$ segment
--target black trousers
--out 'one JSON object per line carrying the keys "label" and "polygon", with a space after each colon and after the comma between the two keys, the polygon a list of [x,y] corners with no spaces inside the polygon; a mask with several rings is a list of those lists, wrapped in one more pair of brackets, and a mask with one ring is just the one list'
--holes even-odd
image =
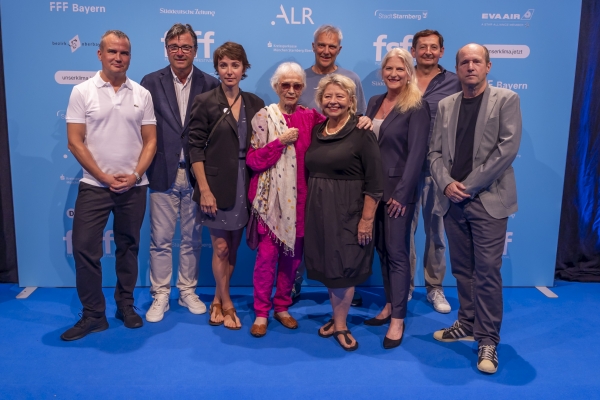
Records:
{"label": "black trousers", "polygon": [[117,281],[114,296],[118,307],[134,304],[133,292],[138,276],[138,254],[141,224],[145,215],[147,186],[134,187],[122,194],[117,194],[106,188],[80,183],[75,208],[72,240],[76,271],[76,284],[79,297],[83,307],[83,315],[89,317],[99,317],[105,314],[105,301],[102,291],[102,269],[100,260],[103,255],[103,232],[111,212],[113,213],[113,234],[116,247],[115,262]]}
{"label": "black trousers", "polygon": [[375,222],[375,246],[380,258],[384,288],[387,303],[391,303],[392,309],[391,318],[404,319],[407,313],[407,302],[411,278],[410,269],[410,240],[412,221],[416,204],[407,204],[404,216],[390,217],[387,213],[388,206],[384,202],[380,202],[376,211]]}
{"label": "black trousers", "polygon": [[467,200],[458,204],[452,203],[444,218],[444,223],[448,241],[452,272],[457,282],[458,295],[460,306],[458,313],[458,321],[473,332],[474,338],[481,345],[497,345],[501,339],[499,335],[503,313],[502,282],[501,272],[502,260],[508,218],[496,219],[488,214],[478,197],[472,200]]}

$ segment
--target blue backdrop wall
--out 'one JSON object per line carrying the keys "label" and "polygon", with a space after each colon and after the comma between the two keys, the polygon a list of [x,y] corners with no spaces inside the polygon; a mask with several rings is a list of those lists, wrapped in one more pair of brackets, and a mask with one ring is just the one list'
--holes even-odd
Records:
{"label": "blue backdrop wall", "polygon": [[[329,23],[341,27],[344,37],[338,63],[360,75],[367,99],[385,90],[378,74],[381,57],[392,47],[410,48],[413,33],[423,29],[437,29],[444,35],[446,52],[440,64],[454,71],[454,55],[461,46],[470,42],[485,44],[490,50],[493,62],[488,84],[513,89],[521,96],[524,128],[520,152],[515,162],[520,210],[509,221],[503,260],[503,277],[505,286],[553,285],[562,189],[573,87],[581,2],[550,0],[507,0],[500,2],[489,0],[385,0],[363,1],[269,0],[258,2],[234,0],[223,2],[200,0],[81,0],[62,2],[35,0],[24,2],[1,0],[2,28],[20,286],[74,286],[75,278],[71,242],[72,217],[81,167],[67,149],[65,113],[72,86],[92,76],[100,67],[96,54],[100,37],[107,29],[119,29],[131,36],[132,60],[128,76],[139,82],[144,75],[167,65],[163,39],[165,33],[174,22],[190,23],[197,31],[199,46],[196,66],[212,74],[212,53],[217,46],[228,40],[239,42],[246,48],[252,66],[241,88],[258,94],[267,103],[277,101],[268,80],[279,63],[292,60],[308,68],[314,60],[311,45],[313,32],[321,24]],[[232,285],[251,285],[254,253],[242,245]],[[114,244],[110,221],[104,236],[104,284],[114,286]],[[146,218],[142,232],[139,285],[149,286],[148,270],[149,226]],[[200,285],[212,285],[210,239],[205,231],[201,268]],[[376,265],[369,285],[381,284],[380,274]],[[418,254],[422,256],[423,234],[418,231]],[[420,264],[416,285],[424,284]],[[454,284],[448,272],[445,284]]]}

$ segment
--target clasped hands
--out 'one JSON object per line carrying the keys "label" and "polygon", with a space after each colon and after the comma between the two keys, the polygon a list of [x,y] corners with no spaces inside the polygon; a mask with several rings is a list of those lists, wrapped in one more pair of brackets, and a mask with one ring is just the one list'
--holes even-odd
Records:
{"label": "clasped hands", "polygon": [[444,195],[454,203],[459,203],[471,197],[470,195],[465,192],[466,188],[463,184],[457,181],[455,181],[446,186],[444,191]]}
{"label": "clasped hands", "polygon": [[132,187],[135,186],[137,178],[134,174],[128,174],[121,173],[117,174],[106,174],[104,178],[103,183],[113,192],[121,194],[127,191]]}

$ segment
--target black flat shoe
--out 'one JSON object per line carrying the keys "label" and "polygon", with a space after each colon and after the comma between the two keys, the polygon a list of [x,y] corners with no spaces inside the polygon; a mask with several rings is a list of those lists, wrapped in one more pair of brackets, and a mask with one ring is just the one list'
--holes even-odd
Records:
{"label": "black flat shoe", "polygon": [[372,326],[381,326],[390,322],[391,320],[391,315],[390,315],[387,317],[382,319],[374,318],[368,319],[363,322],[365,325]]}
{"label": "black flat shoe", "polygon": [[396,347],[400,346],[401,343],[403,338],[405,327],[403,327],[402,335],[399,339],[395,340],[390,339],[386,336],[384,337],[383,344],[384,349],[392,349]]}

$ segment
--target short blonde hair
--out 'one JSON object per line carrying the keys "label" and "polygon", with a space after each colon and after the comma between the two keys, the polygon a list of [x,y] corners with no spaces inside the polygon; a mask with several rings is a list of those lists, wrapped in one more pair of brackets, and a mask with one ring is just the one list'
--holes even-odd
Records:
{"label": "short blonde hair", "polygon": [[333,74],[326,76],[320,80],[316,91],[315,100],[320,107],[322,103],[322,98],[325,90],[328,85],[333,84],[338,86],[347,92],[350,98],[351,103],[349,109],[350,114],[353,115],[355,114],[357,110],[356,87],[355,83],[349,78],[340,74]]}
{"label": "short blonde hair", "polygon": [[384,57],[381,63],[381,71],[382,73],[390,59],[393,57],[398,57],[404,64],[408,77],[407,84],[402,90],[395,107],[396,110],[400,112],[405,112],[412,109],[420,107],[422,100],[422,96],[418,87],[414,65],[413,58],[409,52],[402,48],[392,48]]}

